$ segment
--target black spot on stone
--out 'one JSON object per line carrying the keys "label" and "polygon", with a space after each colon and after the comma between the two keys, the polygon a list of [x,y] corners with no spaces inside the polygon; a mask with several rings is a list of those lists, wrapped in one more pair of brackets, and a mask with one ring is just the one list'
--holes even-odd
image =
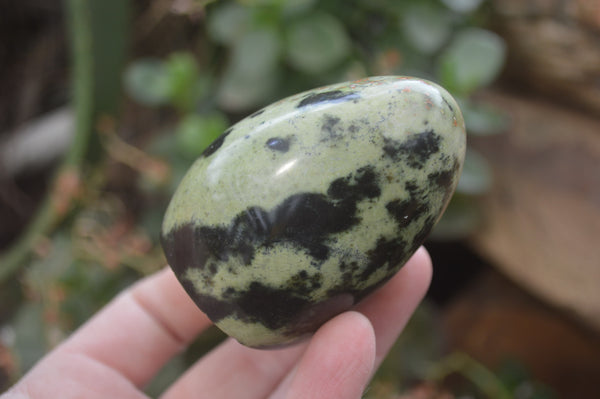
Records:
{"label": "black spot on stone", "polygon": [[376,246],[367,252],[369,261],[367,266],[360,276],[361,280],[366,280],[375,272],[385,266],[389,270],[405,261],[408,253],[407,248],[407,243],[399,238],[393,238],[389,239],[381,237],[376,241]]}
{"label": "black spot on stone", "polygon": [[234,305],[228,301],[223,301],[208,295],[201,294],[194,292],[191,293],[189,289],[187,289],[186,284],[182,281],[186,290],[195,301],[196,303],[202,310],[213,322],[217,322],[227,317],[233,313],[235,309]]}
{"label": "black spot on stone", "polygon": [[232,256],[241,258],[244,264],[251,264],[257,247],[268,247],[278,244],[290,245],[306,252],[317,261],[325,261],[329,256],[329,244],[335,234],[348,230],[361,222],[357,214],[357,202],[380,196],[379,178],[372,167],[364,167],[349,175],[331,183],[327,196],[319,193],[301,193],[290,196],[272,210],[266,210],[260,207],[250,207],[236,216],[229,225],[211,226],[196,226],[186,224],[161,238],[167,259],[176,272],[183,276],[185,268],[191,267],[203,269],[209,258],[225,262]]}
{"label": "black spot on stone", "polygon": [[452,186],[454,180],[453,180],[455,173],[455,168],[436,172],[428,174],[428,178],[441,188],[446,189],[450,189]]}
{"label": "black spot on stone", "polygon": [[291,320],[310,306],[311,302],[295,293],[284,288],[282,289],[275,288],[264,285],[261,282],[253,281],[247,290],[241,293],[236,302],[241,310],[242,320],[246,317],[253,322],[257,322],[270,329],[275,330],[285,326],[289,325]]}
{"label": "black spot on stone", "polygon": [[294,293],[305,297],[310,295],[313,291],[321,287],[323,277],[321,273],[317,273],[310,275],[306,270],[302,270],[291,277],[284,285],[287,289],[289,291]]}
{"label": "black spot on stone", "polygon": [[329,115],[324,115],[323,122],[321,129],[325,136],[324,140],[334,140],[342,137],[343,133],[341,129],[338,125],[341,120],[340,118],[335,116]]}
{"label": "black spot on stone", "polygon": [[197,242],[197,230],[194,225],[187,223],[165,235],[160,235],[161,242],[164,252],[169,264],[177,276],[182,276],[187,268],[198,268],[203,269],[210,254],[207,250],[206,244],[198,242],[198,246],[189,244]]}
{"label": "black spot on stone", "polygon": [[335,199],[345,199],[360,200],[368,198],[370,199],[379,197],[381,193],[381,188],[379,187],[377,174],[373,166],[367,166],[357,170],[356,173],[345,177],[334,180],[330,185],[327,192],[327,195]]}
{"label": "black spot on stone", "polygon": [[239,291],[231,289],[223,294],[224,300],[208,295],[195,293],[190,283],[182,280],[186,289],[199,306],[213,322],[218,322],[223,319],[230,316],[247,323],[259,323],[268,328],[274,330],[290,325],[293,319],[310,312],[311,302],[303,296],[287,287],[281,288],[274,288],[255,281],[250,283],[248,289]]}
{"label": "black spot on stone", "polygon": [[285,327],[284,334],[293,337],[302,336],[315,331],[323,324],[334,316],[350,309],[355,302],[354,298],[351,294],[345,293],[341,293],[336,295],[332,295],[322,301],[312,304],[293,317]]}
{"label": "black spot on stone", "polygon": [[351,133],[355,133],[359,131],[359,127],[354,124],[352,124],[348,127],[348,131]]}
{"label": "black spot on stone", "polygon": [[260,115],[265,112],[265,108],[261,109],[255,112],[248,117],[250,118],[254,118]]}
{"label": "black spot on stone", "polygon": [[389,157],[396,161],[400,161],[404,160],[410,167],[414,168],[421,169],[429,158],[440,151],[440,146],[441,137],[432,130],[428,130],[421,133],[411,135],[405,141],[399,141],[387,139],[383,147],[384,155]]}
{"label": "black spot on stone", "polygon": [[228,227],[222,226],[211,227],[207,226],[195,226],[191,224],[186,224],[161,237],[161,242],[167,259],[177,276],[183,276],[187,268],[204,269],[207,261],[211,259],[222,262],[228,261],[230,256],[239,256],[245,264],[250,264],[254,256],[254,248],[251,243],[253,239],[264,238],[268,232],[269,227],[265,225],[268,221],[264,211],[259,208],[251,208],[237,216]]}
{"label": "black spot on stone", "polygon": [[[206,226],[202,226],[195,231],[194,243],[197,251],[202,254],[201,259],[204,259],[204,263],[211,255],[219,261],[225,261],[229,260],[229,247],[236,244],[232,238],[226,242],[221,239],[227,234],[227,229],[222,227],[211,228]],[[241,250],[236,247],[237,252]],[[204,264],[200,267],[203,268]]]}
{"label": "black spot on stone", "polygon": [[251,323],[259,323],[272,330],[285,329],[285,333],[292,336],[297,336],[312,332],[332,317],[350,308],[354,303],[353,296],[346,294],[337,295],[318,303],[313,303],[288,287],[280,288],[275,288],[265,285],[255,280],[249,285],[248,289],[240,292],[234,291],[230,292],[231,299],[225,300],[220,300],[210,296],[202,295],[196,295],[197,302],[210,319],[217,322],[228,316],[233,316],[241,321]]}
{"label": "black spot on stone", "polygon": [[328,290],[327,295],[329,296],[333,296],[346,293],[347,294],[351,294],[353,298],[359,297],[361,291],[356,289],[355,284],[355,280],[359,279],[358,272],[360,267],[358,262],[354,261],[348,262],[342,261],[338,266],[342,273],[338,283],[335,286]]}
{"label": "black spot on stone", "polygon": [[443,170],[428,174],[428,179],[437,186],[437,188],[444,191],[444,202],[446,202],[453,193],[454,183],[454,179],[457,174],[460,165],[457,159],[454,159],[452,166],[448,169]]}
{"label": "black spot on stone", "polygon": [[338,266],[340,271],[342,271],[342,272],[346,270],[347,266],[348,266],[346,262],[340,262],[340,264]]}
{"label": "black spot on stone", "polygon": [[201,155],[203,157],[207,157],[211,155],[217,151],[222,145],[226,137],[230,134],[233,129],[234,128],[230,127],[206,148]]}
{"label": "black spot on stone", "polygon": [[419,187],[418,182],[414,180],[410,180],[410,181],[405,182],[405,188],[410,195],[411,197],[415,197],[419,195],[422,195],[423,191],[423,189]]}
{"label": "black spot on stone", "polygon": [[419,231],[415,236],[410,247],[410,251],[411,253],[417,250],[419,246],[423,244],[434,226],[436,221],[436,216],[430,216],[424,221],[423,225]]}
{"label": "black spot on stone", "polygon": [[256,224],[252,212],[255,209],[250,209],[246,212],[235,219],[234,223],[227,231],[223,230],[219,232],[218,237],[221,238],[227,237],[227,241],[221,241],[221,245],[212,247],[215,249],[214,255],[219,259],[223,261],[228,260],[230,255],[240,257],[244,265],[250,265],[254,258],[255,252],[251,242],[247,241],[249,236],[260,234],[260,229]]}
{"label": "black spot on stone", "polygon": [[274,138],[269,138],[266,142],[266,146],[270,149],[281,152],[287,152],[289,149],[289,139],[285,138],[273,137]]}
{"label": "black spot on stone", "polygon": [[429,202],[427,198],[425,188],[419,186],[418,182],[414,180],[405,182],[405,188],[408,194],[408,198],[396,199],[391,201],[386,204],[386,208],[395,221],[399,228],[401,229],[418,220],[425,214],[429,213],[430,209]]}
{"label": "black spot on stone", "polygon": [[307,194],[298,194],[290,197],[272,213],[272,227],[268,242],[273,243],[283,242],[306,250],[310,256],[320,261],[326,260],[329,256],[328,240],[331,235],[348,230],[359,223],[360,219],[356,215],[357,200],[350,198],[337,202],[330,201],[327,197],[321,194],[305,193]]}
{"label": "black spot on stone", "polygon": [[395,220],[397,225],[402,228],[407,226],[414,221],[420,218],[423,214],[428,212],[429,208],[427,202],[423,202],[418,198],[412,198],[402,200],[393,200],[386,204],[386,208]]}
{"label": "black spot on stone", "polygon": [[305,97],[298,103],[297,108],[325,103],[336,103],[348,101],[355,100],[360,98],[359,94],[355,92],[346,92],[339,90],[335,90],[326,92],[309,94]]}

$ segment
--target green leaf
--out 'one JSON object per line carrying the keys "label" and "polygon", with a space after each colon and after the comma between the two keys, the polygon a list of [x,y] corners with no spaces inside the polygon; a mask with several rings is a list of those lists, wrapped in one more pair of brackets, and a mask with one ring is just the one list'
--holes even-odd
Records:
{"label": "green leaf", "polygon": [[39,303],[26,303],[19,308],[13,323],[15,339],[11,347],[12,352],[14,353],[18,363],[19,373],[22,374],[29,370],[35,363],[41,359],[46,352],[48,348],[46,336],[46,328],[43,321],[43,306]]}
{"label": "green leaf", "polygon": [[171,12],[178,14],[186,14],[191,16],[195,16],[201,13],[205,10],[206,6],[216,1],[217,0],[172,0]]}
{"label": "green leaf", "polygon": [[513,393],[513,397],[521,399],[557,399],[558,395],[549,387],[533,379],[531,372],[519,359],[513,358],[508,358],[501,362],[496,372],[497,376],[508,389]]}
{"label": "green leaf", "polygon": [[[137,223],[138,227],[146,233],[150,237],[152,241],[158,243],[160,239],[160,235],[164,214],[164,210],[168,204],[164,203],[157,204],[155,201],[152,206],[144,207],[139,214],[139,218]],[[173,194],[173,192],[169,192],[168,194]]]}
{"label": "green leaf", "polygon": [[427,54],[431,54],[440,49],[450,35],[452,27],[452,21],[449,14],[439,6],[435,6],[430,3],[422,2],[415,3],[407,7],[402,16],[401,23],[401,27],[405,36],[413,47],[423,53]]}
{"label": "green leaf", "polygon": [[228,2],[209,11],[207,17],[207,27],[208,33],[212,40],[217,43],[228,46],[233,45],[249,28],[251,24],[251,15],[248,8],[234,2]]}
{"label": "green leaf", "polygon": [[282,13],[283,17],[293,17],[301,14],[311,9],[317,2],[316,0],[288,0],[283,2]]}
{"label": "green leaf", "polygon": [[177,140],[177,145],[179,152],[189,159],[196,159],[205,149],[211,143],[226,129],[228,123],[224,115],[218,113],[214,113],[209,115],[196,115],[194,114],[188,115],[182,119],[177,127],[175,132]]}
{"label": "green leaf", "polygon": [[218,97],[218,102],[219,106],[228,111],[235,112],[245,112],[265,104],[273,94],[277,88],[278,82],[278,74],[276,70],[271,76],[264,74],[253,79],[234,72],[228,71],[225,75],[219,88]]}
{"label": "green leaf", "polygon": [[259,7],[276,7],[280,6],[288,0],[237,0],[239,3],[245,6],[258,8]]}
{"label": "green leaf", "polygon": [[194,109],[198,100],[206,90],[209,82],[205,76],[202,80],[200,77],[198,64],[195,58],[189,53],[175,53],[169,56],[165,64],[168,86],[168,95],[171,102],[180,112],[189,112]]}
{"label": "green leaf", "polygon": [[474,232],[480,226],[482,219],[482,212],[479,203],[476,198],[461,194],[457,192],[453,197],[442,217],[433,229],[429,237],[431,240],[446,241],[464,239]]}
{"label": "green leaf", "polygon": [[456,191],[463,194],[474,195],[482,195],[489,191],[493,181],[491,169],[486,159],[480,154],[469,147],[467,150],[462,172]]}
{"label": "green leaf", "polygon": [[485,0],[441,0],[447,7],[456,12],[467,14],[472,12],[476,10]]}
{"label": "green leaf", "polygon": [[501,110],[489,104],[479,104],[468,101],[461,101],[460,105],[465,121],[468,133],[481,136],[485,136],[497,134],[505,132],[508,129],[510,121],[508,115]]}
{"label": "green leaf", "polygon": [[269,74],[276,68],[280,57],[281,43],[276,33],[271,30],[257,30],[248,33],[236,44],[233,50],[230,66],[235,73],[251,78],[262,75]]}
{"label": "green leaf", "polygon": [[143,59],[136,62],[129,66],[125,72],[124,79],[124,85],[127,92],[133,99],[142,104],[152,106],[162,105],[168,102],[169,94],[168,82],[166,69],[164,64],[161,60],[151,59]]}
{"label": "green leaf", "polygon": [[[130,25],[132,10],[132,2],[127,0],[81,1],[70,0],[69,3],[76,1],[80,3],[77,7],[87,8],[87,19],[77,23],[89,24],[87,28],[91,34],[89,43],[82,36],[82,31],[72,31],[73,40],[83,40],[81,44],[89,54],[91,64],[87,66],[92,68],[93,78],[93,88],[87,95],[91,97],[95,103],[95,115],[114,115],[118,113],[121,93],[121,78],[127,57],[130,33]],[[79,55],[75,55],[75,67]]]}
{"label": "green leaf", "polygon": [[[156,184],[149,184],[143,179],[139,179],[137,183],[139,188],[142,192],[156,194],[156,189],[163,190],[167,198],[173,195],[178,185],[193,162],[189,159],[181,155],[179,148],[178,140],[177,136],[174,132],[170,130],[154,136],[149,143],[146,151],[154,156],[162,158],[166,160],[170,167],[170,171],[169,180],[167,185],[157,187]],[[160,214],[160,219],[162,222],[162,215],[163,209]]]}
{"label": "green leaf", "polygon": [[194,109],[197,102],[206,91],[210,83],[208,76],[200,75],[197,60],[189,53],[173,53],[164,61],[153,59],[144,59],[136,62],[127,69],[124,81],[127,92],[137,101],[143,104],[152,106],[163,105],[172,105],[181,112],[188,112]]}
{"label": "green leaf", "polygon": [[441,55],[439,66],[439,75],[441,84],[456,95],[468,95],[477,89],[491,84],[501,71],[505,60],[505,43],[498,35],[486,30],[475,28],[470,28],[459,33]]}
{"label": "green leaf", "polygon": [[317,0],[288,0],[283,2],[282,7],[282,15],[285,17],[291,17],[296,16],[302,14],[307,11],[314,7],[318,3]]}
{"label": "green leaf", "polygon": [[257,30],[244,35],[234,46],[230,61],[227,67],[220,85],[218,95],[218,102],[224,109],[239,112],[249,110],[265,103],[271,96],[277,86],[277,71],[281,49],[281,43],[275,32],[270,30]]}
{"label": "green leaf", "polygon": [[515,398],[509,390],[495,374],[485,366],[464,352],[453,352],[431,365],[429,379],[436,383],[446,380],[450,375],[459,374],[472,384],[481,394],[481,397],[497,399],[508,399]]}
{"label": "green leaf", "polygon": [[343,25],[331,15],[323,13],[315,13],[292,24],[287,30],[287,57],[292,66],[302,72],[310,74],[321,74],[340,64],[351,52],[351,43]]}
{"label": "green leaf", "polygon": [[43,296],[69,268],[74,261],[73,252],[73,245],[72,241],[68,235],[61,232],[54,234],[48,254],[42,258],[33,260],[24,275],[24,281],[30,289],[35,290],[39,295]]}
{"label": "green leaf", "polygon": [[83,323],[121,291],[140,278],[139,274],[131,269],[122,267],[111,269],[90,260],[80,260],[72,263],[62,276],[59,282],[66,296],[61,303],[61,316],[70,321],[70,326],[77,327]]}
{"label": "green leaf", "polygon": [[405,328],[402,334],[391,349],[375,375],[374,380],[381,381],[387,381],[399,385],[406,385],[415,380],[421,380],[425,377],[429,364],[440,357],[443,352],[443,345],[444,337],[437,325],[439,315],[434,305],[425,299],[418,307]]}

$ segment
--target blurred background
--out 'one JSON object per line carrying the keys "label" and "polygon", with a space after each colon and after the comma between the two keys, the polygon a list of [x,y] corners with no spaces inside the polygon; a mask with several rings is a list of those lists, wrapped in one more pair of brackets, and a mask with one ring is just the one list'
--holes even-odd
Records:
{"label": "blurred background", "polygon": [[[426,244],[434,260],[434,280],[426,299],[366,392],[365,398],[524,398],[600,398],[600,47],[600,0],[125,0],[0,0],[0,392],[6,389],[35,362],[123,288],[166,264],[157,240],[163,212],[182,175],[206,146],[231,124],[271,102],[294,93],[326,84],[377,75],[413,75],[441,83],[459,100],[467,124],[469,147],[463,175],[447,212]],[[214,328],[201,336],[191,348],[168,364],[146,391],[154,397],[192,362],[224,338]]]}

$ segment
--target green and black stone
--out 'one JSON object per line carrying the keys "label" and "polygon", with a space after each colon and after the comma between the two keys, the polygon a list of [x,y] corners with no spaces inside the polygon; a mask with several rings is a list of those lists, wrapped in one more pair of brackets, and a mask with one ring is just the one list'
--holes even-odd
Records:
{"label": "green and black stone", "polygon": [[230,128],[208,147],[187,173],[171,202],[164,219],[161,237],[167,260],[189,295],[217,326],[243,344],[254,347],[272,347],[291,343],[314,331],[327,320],[351,307],[394,275],[423,242],[443,212],[456,186],[464,158],[466,144],[463,118],[456,103],[445,90],[430,82],[406,77],[377,77],[320,88],[282,100],[255,113]]}

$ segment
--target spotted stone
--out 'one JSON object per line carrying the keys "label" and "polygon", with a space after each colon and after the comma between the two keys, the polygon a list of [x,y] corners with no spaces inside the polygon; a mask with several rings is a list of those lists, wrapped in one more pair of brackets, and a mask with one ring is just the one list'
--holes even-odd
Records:
{"label": "spotted stone", "polygon": [[289,344],[313,332],[328,319],[350,308],[394,275],[423,242],[443,212],[456,186],[464,158],[466,142],[463,119],[456,102],[445,90],[430,82],[406,77],[376,77],[329,86],[293,96],[266,107],[231,127],[208,148],[187,173],[174,196],[164,217],[161,238],[166,257],[178,278],[194,301],[223,331],[249,347],[268,347]]}

